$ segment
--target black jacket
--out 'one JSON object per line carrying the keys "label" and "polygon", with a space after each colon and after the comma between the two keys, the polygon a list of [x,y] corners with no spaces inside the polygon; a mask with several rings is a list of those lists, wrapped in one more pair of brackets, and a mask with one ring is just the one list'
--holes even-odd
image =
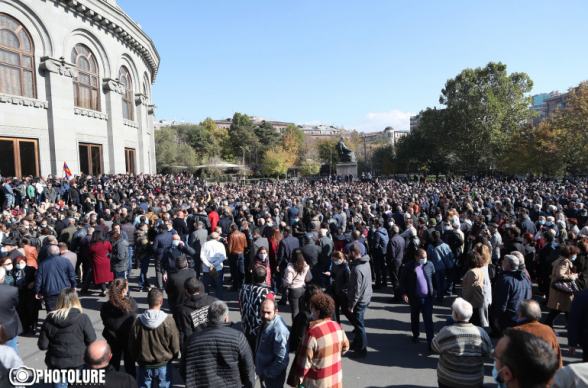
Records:
{"label": "black jacket", "polygon": [[22,333],[23,329],[21,322],[16,310],[19,300],[19,295],[18,288],[16,287],[4,284],[0,284],[0,322],[5,328],[8,340],[12,339],[21,333]]}
{"label": "black jacket", "polygon": [[110,301],[103,303],[100,311],[100,315],[104,325],[104,328],[102,334],[106,341],[110,343],[119,343],[125,345],[129,343],[129,335],[130,329],[137,315],[138,310],[138,306],[135,300],[131,298],[131,311],[127,312],[113,305]]}
{"label": "black jacket", "polygon": [[311,312],[307,310],[300,310],[294,319],[290,333],[289,344],[289,351],[297,354],[300,346],[302,342],[309,327],[311,320]]}
{"label": "black jacket", "polygon": [[[410,302],[416,299],[416,295],[417,277],[415,269],[417,264],[414,260],[411,262],[406,264],[401,274],[400,283],[400,294],[408,296]],[[434,292],[437,288],[437,284],[435,274],[435,266],[429,261],[427,261],[422,268],[427,281],[429,297],[433,297]]]}
{"label": "black jacket", "polygon": [[305,260],[311,269],[315,267],[319,262],[320,257],[322,253],[322,250],[320,246],[312,244],[313,243],[309,243],[304,245],[300,248]]}
{"label": "black jacket", "polygon": [[350,271],[349,266],[347,261],[343,261],[343,263],[338,265],[332,264],[331,275],[333,282],[333,286],[335,295],[341,298],[347,299],[348,286],[350,275]]}
{"label": "black jacket", "polygon": [[183,338],[185,344],[194,331],[199,331],[206,327],[208,312],[208,307],[218,299],[204,294],[197,294],[189,297],[184,302],[178,309],[176,313],[178,328]]}
{"label": "black jacket", "polygon": [[175,313],[177,306],[181,306],[186,299],[186,296],[184,290],[184,283],[186,279],[192,278],[196,278],[196,272],[192,269],[188,268],[174,273],[170,273],[165,287],[165,290],[167,294],[169,307],[172,314]]}
{"label": "black jacket", "polygon": [[253,388],[255,384],[255,375],[253,358],[250,347],[243,333],[229,327],[229,323],[210,323],[206,329],[193,333],[185,345],[180,366],[180,373],[184,380],[187,387],[240,387]]}
{"label": "black jacket", "polygon": [[50,314],[43,323],[38,341],[38,346],[40,350],[47,350],[45,357],[45,362],[48,367],[52,369],[80,369],[84,364],[83,356],[87,346],[96,340],[96,334],[89,318],[86,314],[81,313],[77,308],[72,308],[65,320],[56,318],[54,314]]}
{"label": "black jacket", "polygon": [[524,255],[525,254],[524,241],[521,237],[517,237],[511,241],[506,244],[503,252],[502,256],[509,254],[515,251],[518,251]]}

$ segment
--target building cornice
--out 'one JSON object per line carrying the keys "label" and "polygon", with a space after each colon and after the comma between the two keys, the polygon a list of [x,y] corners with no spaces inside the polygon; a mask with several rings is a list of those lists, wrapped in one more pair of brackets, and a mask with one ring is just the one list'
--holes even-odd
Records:
{"label": "building cornice", "polygon": [[138,128],[139,127],[138,123],[135,122],[130,120],[124,119],[123,120],[123,124],[130,127],[134,128]]}
{"label": "building cornice", "polygon": [[[125,13],[121,9],[110,4],[103,0],[50,0],[57,4],[60,4],[67,10],[90,20],[112,33],[139,53],[143,58],[151,70],[151,83],[154,83],[157,75],[160,61],[160,57],[152,41],[142,29]],[[135,37],[145,41],[148,44],[138,41]],[[119,21],[113,16],[117,16],[124,20]]]}
{"label": "building cornice", "polygon": [[0,103],[11,103],[11,104],[24,106],[44,109],[48,109],[49,105],[48,101],[43,101],[35,99],[25,97],[8,95],[6,94],[0,94]]}

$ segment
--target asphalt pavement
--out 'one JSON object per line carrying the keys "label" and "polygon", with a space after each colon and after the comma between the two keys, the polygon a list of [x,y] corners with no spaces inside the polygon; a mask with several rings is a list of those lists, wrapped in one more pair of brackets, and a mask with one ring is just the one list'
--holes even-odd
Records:
{"label": "asphalt pavement", "polygon": [[[372,301],[365,315],[365,323],[368,340],[368,354],[366,358],[357,359],[343,358],[344,387],[372,388],[381,387],[437,387],[436,369],[439,355],[428,353],[424,330],[424,326],[421,321],[421,341],[416,344],[411,341],[410,322],[410,310],[407,304],[390,304],[392,289],[389,287],[374,291]],[[26,366],[36,369],[45,369],[44,352],[37,348],[38,330],[36,336],[19,336],[18,343],[19,352]],[[99,340],[102,336],[103,325],[99,313],[101,304],[106,301],[107,297],[99,297],[99,290],[93,290],[92,295],[80,297],[84,312],[89,315]],[[581,351],[571,358],[567,350],[567,342],[564,325],[565,319],[562,313],[556,321],[555,329],[558,333],[564,357],[564,364],[581,361]],[[234,323],[233,327],[240,330],[240,316],[236,292],[229,291],[229,284],[225,282],[224,296],[230,310],[229,319]],[[455,297],[446,297],[442,306],[435,306],[433,313],[436,334],[445,324],[446,320],[450,315],[450,306]],[[138,270],[133,270],[130,280],[131,296],[138,302],[140,314],[147,309],[146,293],[138,291]],[[485,365],[485,387],[495,387],[491,373],[494,360],[488,358]],[[292,324],[290,306],[279,306],[279,314],[289,326]],[[351,342],[353,338],[352,327],[342,314],[341,323]],[[173,387],[183,387],[184,383],[177,370],[174,366]],[[148,272],[154,285],[155,271],[152,264]],[[39,329],[46,315],[44,311],[40,311]],[[164,309],[168,311],[166,299]],[[290,365],[293,358],[290,352]],[[39,387],[47,386],[39,383]],[[494,346],[498,340],[493,340]]]}

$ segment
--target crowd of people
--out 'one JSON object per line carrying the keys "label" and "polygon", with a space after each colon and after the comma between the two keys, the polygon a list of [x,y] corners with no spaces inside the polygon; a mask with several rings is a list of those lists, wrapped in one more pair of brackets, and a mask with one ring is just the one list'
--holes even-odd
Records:
{"label": "crowd of people", "polygon": [[[588,362],[588,183],[583,180],[525,180],[470,177],[427,181],[421,178],[305,181],[301,182],[211,185],[191,175],[127,175],[83,176],[70,180],[55,177],[2,179],[0,234],[0,387],[8,378],[8,369],[19,366],[18,335],[37,336],[48,369],[106,369],[107,386],[170,387],[175,359],[187,387],[234,386],[253,387],[258,378],[262,387],[341,387],[343,383],[342,357],[366,358],[369,351],[365,320],[374,290],[392,295],[389,303],[409,303],[411,340],[420,343],[420,318],[424,323],[428,351],[440,354],[437,374],[439,387],[475,387],[484,384],[484,363],[494,358],[493,377],[500,387],[564,387],[568,381],[588,381],[586,363],[563,368],[561,347],[553,327],[557,319],[565,320],[570,356],[580,347],[584,363]],[[85,294],[105,298],[100,309],[104,341],[97,341],[95,330],[83,307]],[[229,289],[237,294],[242,330],[231,328],[223,290]],[[432,310],[451,296],[451,313],[444,328],[435,336]],[[293,324],[289,328],[279,313],[279,305],[289,305]],[[149,308],[141,313],[133,295],[145,294]],[[341,314],[353,327],[351,342],[341,326]],[[48,317],[39,323],[39,310],[45,308]],[[149,278],[149,267],[154,266],[155,278]],[[542,303],[549,313],[542,315]]]}

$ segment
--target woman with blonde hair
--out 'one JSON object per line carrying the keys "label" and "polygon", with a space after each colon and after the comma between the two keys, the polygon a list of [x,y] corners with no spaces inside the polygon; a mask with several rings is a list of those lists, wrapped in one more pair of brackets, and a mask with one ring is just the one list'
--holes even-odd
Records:
{"label": "woman with blonde hair", "polygon": [[[96,340],[96,334],[89,317],[83,311],[75,289],[65,288],[60,292],[57,302],[57,309],[49,314],[43,323],[38,341],[39,350],[47,350],[44,361],[49,369],[62,369],[80,370],[84,365],[84,353],[87,346]],[[67,387],[67,383],[55,383],[53,387]]]}

